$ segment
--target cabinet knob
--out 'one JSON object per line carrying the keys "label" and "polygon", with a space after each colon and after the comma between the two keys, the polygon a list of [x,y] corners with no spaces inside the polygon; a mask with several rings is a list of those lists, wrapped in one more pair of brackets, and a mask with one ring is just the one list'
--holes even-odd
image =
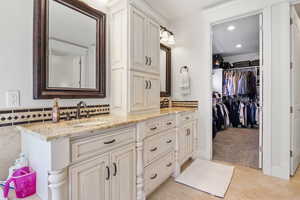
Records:
{"label": "cabinet knob", "polygon": [[168,122],[167,125],[172,125],[172,122]]}

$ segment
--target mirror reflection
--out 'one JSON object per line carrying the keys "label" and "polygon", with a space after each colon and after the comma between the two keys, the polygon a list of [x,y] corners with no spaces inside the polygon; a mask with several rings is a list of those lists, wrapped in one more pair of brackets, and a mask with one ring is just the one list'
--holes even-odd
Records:
{"label": "mirror reflection", "polygon": [[49,0],[49,35],[48,42],[49,46],[48,53],[49,65],[48,67],[47,88],[72,88],[79,89],[81,88],[96,89],[96,62],[97,22],[95,19],[73,9],[54,0]]}

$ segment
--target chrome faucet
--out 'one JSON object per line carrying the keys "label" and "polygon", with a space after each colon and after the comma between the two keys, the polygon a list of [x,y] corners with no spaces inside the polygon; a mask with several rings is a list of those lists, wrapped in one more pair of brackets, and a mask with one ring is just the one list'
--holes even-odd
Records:
{"label": "chrome faucet", "polygon": [[83,101],[80,101],[77,105],[77,110],[76,117],[77,119],[81,119],[81,106],[84,106],[82,107],[87,108],[87,104]]}

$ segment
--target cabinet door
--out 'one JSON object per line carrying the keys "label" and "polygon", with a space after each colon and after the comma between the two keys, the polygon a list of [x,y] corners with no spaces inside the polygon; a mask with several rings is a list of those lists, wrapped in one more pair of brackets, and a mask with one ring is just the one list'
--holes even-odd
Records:
{"label": "cabinet door", "polygon": [[130,104],[130,110],[131,112],[138,111],[145,109],[146,103],[146,96],[145,98],[146,87],[148,87],[149,83],[150,82],[147,82],[144,75],[139,73],[132,73],[131,80],[131,86],[130,91],[131,89]]}
{"label": "cabinet door", "polygon": [[129,145],[127,146],[119,149],[113,152],[112,152],[111,156],[112,174],[112,196],[111,200],[135,200],[136,198],[136,163],[136,159],[135,146],[133,145]]}
{"label": "cabinet door", "polygon": [[160,81],[159,77],[152,77],[148,78],[149,85],[149,89],[147,91],[147,95],[146,93],[147,99],[147,108],[150,109],[155,109],[160,107]]}
{"label": "cabinet door", "polygon": [[149,62],[147,67],[149,72],[158,73],[160,72],[160,26],[152,20],[150,19],[148,19],[147,34],[147,54],[149,58]]}
{"label": "cabinet door", "polygon": [[185,125],[181,128],[180,128],[178,141],[179,147],[179,161],[181,162],[185,162],[188,157],[188,156],[192,156],[193,151],[193,147],[194,143],[193,142],[194,138],[193,131],[193,123],[190,123]]}
{"label": "cabinet door", "polygon": [[79,164],[71,167],[69,173],[70,173],[71,193],[71,200],[110,200],[110,191],[109,184],[110,186],[109,173],[109,155],[108,154],[101,156]]}
{"label": "cabinet door", "polygon": [[138,70],[145,71],[146,69],[146,62],[148,61],[146,55],[146,31],[147,19],[145,15],[144,14],[133,7],[131,7],[131,59],[131,68]]}

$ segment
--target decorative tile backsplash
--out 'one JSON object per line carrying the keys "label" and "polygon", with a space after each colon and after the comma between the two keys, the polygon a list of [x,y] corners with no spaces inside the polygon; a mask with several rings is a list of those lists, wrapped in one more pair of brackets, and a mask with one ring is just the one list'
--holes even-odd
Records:
{"label": "decorative tile backsplash", "polygon": [[[28,108],[30,109],[24,109],[4,110],[0,110],[0,127],[18,125],[30,123],[42,122],[51,121],[52,119],[52,108],[38,108],[32,109]],[[108,114],[110,113],[110,106],[107,104],[103,105],[91,105],[86,107],[88,108],[81,108],[81,116],[85,116],[89,112],[89,116],[93,116],[97,115]],[[60,110],[60,115],[61,119],[66,119],[68,113],[72,119],[76,117],[77,111],[77,107],[61,107]]]}
{"label": "decorative tile backsplash", "polygon": [[198,101],[172,101],[172,107],[185,107],[198,108]]}

